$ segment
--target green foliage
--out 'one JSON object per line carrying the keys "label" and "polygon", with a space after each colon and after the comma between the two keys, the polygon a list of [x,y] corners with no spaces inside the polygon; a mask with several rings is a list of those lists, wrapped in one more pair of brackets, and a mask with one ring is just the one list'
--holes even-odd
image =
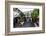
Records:
{"label": "green foliage", "polygon": [[20,14],[21,17],[25,16],[21,11]]}
{"label": "green foliage", "polygon": [[34,9],[32,14],[31,12],[32,21],[36,21],[35,20],[39,15],[39,9]]}
{"label": "green foliage", "polygon": [[24,15],[21,11],[19,15],[20,15],[20,21],[23,21],[25,16],[25,13]]}
{"label": "green foliage", "polygon": [[[31,12],[32,22],[36,21],[35,20],[39,15],[39,9],[34,9],[32,13]],[[19,13],[20,19],[20,21],[23,21],[25,16],[26,15],[22,12]],[[29,12],[25,14],[27,15],[28,16],[29,16]]]}

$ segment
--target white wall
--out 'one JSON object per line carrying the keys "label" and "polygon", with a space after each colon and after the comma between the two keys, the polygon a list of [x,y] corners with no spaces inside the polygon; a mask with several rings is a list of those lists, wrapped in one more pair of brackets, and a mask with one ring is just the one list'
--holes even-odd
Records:
{"label": "white wall", "polygon": [[[5,2],[4,1],[6,0],[0,0],[0,36],[5,36]],[[18,36],[46,36],[46,33],[44,33],[40,34],[34,34],[22,35],[15,35]],[[24,0],[29,2],[33,1],[31,2],[38,2],[42,3],[45,2],[46,4],[45,0]],[[46,17],[46,11],[45,13],[45,19]],[[17,0],[20,1],[25,1],[23,0]],[[45,27],[46,27],[46,23],[45,22]],[[45,28],[45,32],[46,32],[46,30]],[[46,7],[46,5],[44,6]],[[46,19],[45,20],[46,22]],[[45,9],[46,9],[46,8],[45,8]]]}

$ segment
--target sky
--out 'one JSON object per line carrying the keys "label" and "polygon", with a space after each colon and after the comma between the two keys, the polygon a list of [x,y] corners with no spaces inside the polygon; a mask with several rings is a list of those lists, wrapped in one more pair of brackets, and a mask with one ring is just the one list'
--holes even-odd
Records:
{"label": "sky", "polygon": [[33,10],[33,8],[17,8],[23,12]]}

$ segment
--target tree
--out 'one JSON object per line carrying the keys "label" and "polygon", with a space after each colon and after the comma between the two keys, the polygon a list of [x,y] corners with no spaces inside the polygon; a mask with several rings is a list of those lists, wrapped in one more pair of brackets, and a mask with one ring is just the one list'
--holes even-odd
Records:
{"label": "tree", "polygon": [[34,9],[32,14],[31,12],[32,22],[35,22],[35,20],[39,15],[39,9],[35,9]]}
{"label": "tree", "polygon": [[20,17],[20,21],[23,21],[25,16],[25,14],[21,12],[19,13]]}

